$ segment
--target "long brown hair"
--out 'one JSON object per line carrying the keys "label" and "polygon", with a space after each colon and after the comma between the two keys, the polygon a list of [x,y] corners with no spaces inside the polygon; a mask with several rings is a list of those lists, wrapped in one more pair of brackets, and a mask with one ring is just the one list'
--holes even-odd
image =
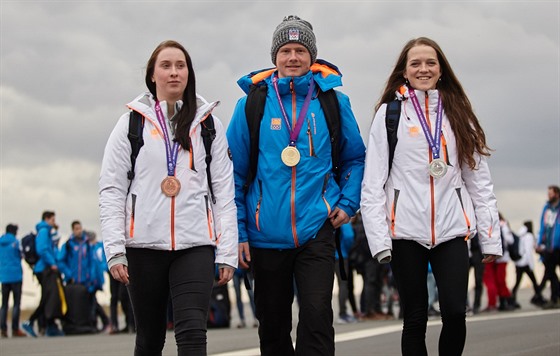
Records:
{"label": "long brown hair", "polygon": [[487,145],[485,134],[473,110],[470,102],[439,45],[434,41],[424,36],[411,40],[404,46],[388,79],[382,95],[375,109],[378,110],[381,104],[391,102],[395,97],[395,92],[405,83],[404,72],[405,74],[408,53],[411,48],[421,45],[432,47],[436,51],[442,74],[436,86],[441,96],[444,109],[456,138],[459,164],[466,163],[472,170],[477,166],[473,155],[475,150],[481,155],[490,156],[490,149]]}
{"label": "long brown hair", "polygon": [[197,110],[196,99],[196,84],[194,71],[191,58],[185,48],[178,42],[172,40],[168,40],[159,44],[155,49],[147,62],[145,82],[152,95],[157,99],[156,86],[152,79],[157,58],[159,54],[163,49],[170,48],[176,48],[180,50],[184,53],[188,70],[188,81],[182,97],[183,104],[180,110],[177,114],[177,124],[175,132],[175,140],[180,144],[183,149],[188,150],[190,146],[190,139],[189,135],[190,127],[194,119]]}

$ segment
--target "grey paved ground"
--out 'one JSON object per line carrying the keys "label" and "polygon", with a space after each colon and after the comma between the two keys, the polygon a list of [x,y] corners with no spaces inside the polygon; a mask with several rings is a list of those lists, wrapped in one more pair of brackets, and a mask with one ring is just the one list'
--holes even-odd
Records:
{"label": "grey paved ground", "polygon": [[[560,310],[543,311],[527,303],[531,295],[530,290],[521,290],[519,294],[522,309],[512,312],[502,312],[468,317],[468,336],[464,355],[519,355],[560,356]],[[0,356],[26,355],[132,355],[135,336],[131,334],[125,335],[103,335],[71,336],[56,338],[0,339]],[[360,322],[356,324],[336,325],[336,354],[344,356],[375,355],[400,355],[400,340],[401,320],[389,321]],[[232,328],[208,330],[208,350],[210,355],[229,355],[233,356],[258,355],[258,337],[255,328],[235,329],[235,319]],[[437,355],[437,346],[441,324],[439,320],[430,320],[427,336],[427,344],[430,355]],[[173,332],[168,332],[164,355],[176,355]]]}

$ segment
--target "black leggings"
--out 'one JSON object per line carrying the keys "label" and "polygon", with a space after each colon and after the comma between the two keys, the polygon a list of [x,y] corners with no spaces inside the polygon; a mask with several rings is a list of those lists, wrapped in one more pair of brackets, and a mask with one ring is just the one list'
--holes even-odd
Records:
{"label": "black leggings", "polygon": [[152,356],[162,354],[166,333],[168,296],[171,295],[173,307],[174,328],[178,355],[207,355],[207,316],[215,272],[214,259],[214,248],[210,246],[202,246],[176,251],[164,251],[147,249],[127,248],[128,268],[130,281],[128,288],[132,304],[136,326],[136,332],[135,356],[147,355]]}
{"label": "black leggings", "polygon": [[465,302],[467,297],[469,261],[467,244],[462,236],[443,243],[432,249],[428,249],[416,242],[408,240],[393,240],[393,256],[391,264],[399,293],[401,306],[403,308],[404,324],[401,342],[402,355],[427,355],[425,340],[428,315],[427,266],[430,261],[437,285],[443,326],[439,340],[439,354],[452,356],[461,355],[464,347],[466,336],[466,317]]}

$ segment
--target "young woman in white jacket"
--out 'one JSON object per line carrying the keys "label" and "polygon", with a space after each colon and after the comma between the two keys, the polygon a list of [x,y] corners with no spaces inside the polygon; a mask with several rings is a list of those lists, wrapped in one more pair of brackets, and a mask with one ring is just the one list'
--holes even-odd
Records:
{"label": "young woman in white jacket", "polygon": [[136,336],[135,355],[160,355],[165,341],[168,296],[171,296],[178,355],[206,355],[206,319],[215,273],[215,262],[219,271],[218,284],[225,284],[230,280],[237,265],[237,225],[232,162],[228,155],[228,145],[222,124],[214,117],[216,136],[211,149],[212,160],[210,167],[215,202],[212,201],[206,173],[206,153],[201,135],[202,128],[217,103],[209,103],[196,94],[194,72],[190,56],[181,44],[174,41],[165,41],[156,48],[148,61],[145,80],[149,91],[142,94],[128,104],[128,108],[141,114],[144,127],[142,131],[143,143],[136,161],[133,180],[128,180],[127,173],[131,168],[131,144],[127,136],[129,131],[129,112],[121,116],[109,138],[105,150],[99,184],[100,215],[104,247],[110,271],[114,278],[128,286],[136,324]]}
{"label": "young woman in white jacket", "polygon": [[[370,131],[362,190],[361,208],[365,229],[372,254],[381,263],[390,262],[397,283],[404,320],[401,348],[403,355],[427,355],[425,337],[428,311],[427,270],[430,261],[437,283],[443,324],[439,345],[439,355],[461,355],[466,336],[465,307],[467,296],[469,258],[467,240],[478,232],[485,263],[492,261],[502,253],[499,231],[497,205],[486,157],[490,155],[484,133],[459,82],[439,46],[431,39],[421,37],[410,41],[405,45],[389,78],[377,109]],[[398,140],[389,172],[389,150],[385,120],[387,103],[399,99],[401,109],[397,134]]]}

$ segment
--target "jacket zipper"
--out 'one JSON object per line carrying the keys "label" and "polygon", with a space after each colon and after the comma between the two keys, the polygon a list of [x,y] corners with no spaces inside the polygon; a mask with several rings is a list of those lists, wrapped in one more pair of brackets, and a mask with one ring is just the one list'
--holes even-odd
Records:
{"label": "jacket zipper", "polygon": [[[293,237],[295,246],[299,248],[298,233],[297,235],[296,220],[295,193],[296,189],[296,166],[292,166],[291,189],[290,205],[291,209],[291,224]],[[290,91],[292,95],[292,127],[295,127],[297,118],[296,113],[297,115],[296,97],[295,92],[293,86],[293,78],[290,82]]]}
{"label": "jacket zipper", "polygon": [[[431,210],[431,223],[430,221],[431,229],[431,243],[433,247],[435,244],[435,196],[434,177],[430,175],[430,188]],[[429,100],[428,93],[426,90],[425,95],[425,116],[428,126],[431,131],[431,127],[429,113]],[[432,151],[430,146],[428,153],[429,155],[429,162],[433,161],[432,160]],[[439,133],[434,133],[437,134]]]}
{"label": "jacket zipper", "polygon": [[262,189],[262,181],[260,180],[258,180],[259,192],[259,197],[255,213],[255,217],[256,227],[259,232],[260,230],[260,225],[259,221],[260,215],[260,210],[263,196]]}
{"label": "jacket zipper", "polygon": [[171,222],[170,220],[171,226],[171,249],[174,250],[175,250],[175,225],[174,227],[175,221],[175,207],[176,197],[172,197],[171,200]]}

